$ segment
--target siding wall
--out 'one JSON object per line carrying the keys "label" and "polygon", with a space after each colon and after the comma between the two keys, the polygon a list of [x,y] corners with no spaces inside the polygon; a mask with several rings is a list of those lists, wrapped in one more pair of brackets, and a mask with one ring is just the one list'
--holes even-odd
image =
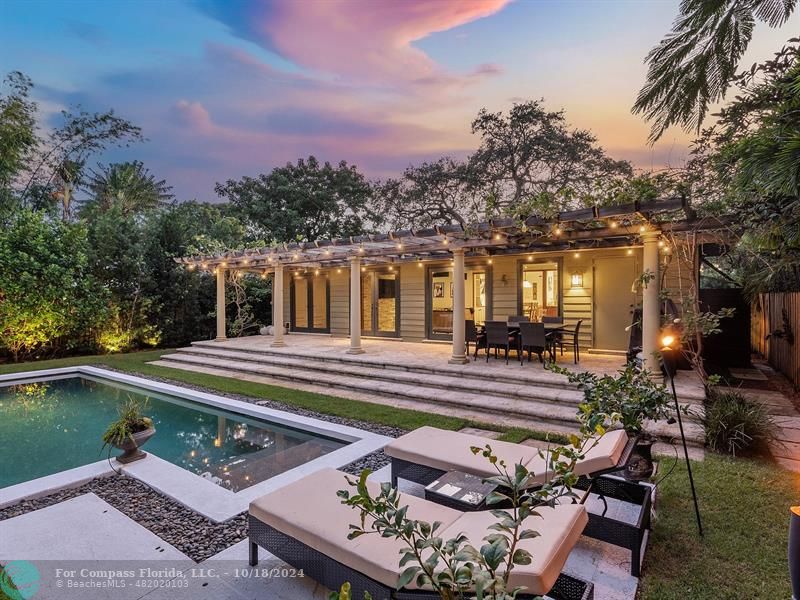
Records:
{"label": "siding wall", "polygon": [[[594,262],[597,258],[627,256],[627,249],[582,250],[576,258],[572,252],[538,253],[533,255],[534,259],[541,262],[562,260],[561,290],[563,313],[567,327],[573,327],[579,319],[583,320],[580,337],[581,346],[586,348],[594,346],[593,317]],[[400,265],[400,337],[407,341],[419,341],[426,338],[425,292],[425,279],[428,263],[421,267],[413,262]],[[510,316],[519,314],[519,274],[523,264],[527,263],[527,254],[511,256],[493,256],[491,268],[492,292],[491,314],[487,316],[494,320],[505,320]],[[330,297],[331,335],[349,336],[349,268],[342,268],[339,274],[334,268],[327,272],[330,282]],[[287,271],[284,299],[285,319],[289,321],[290,307],[289,282],[291,274]],[[583,288],[571,288],[571,276],[575,271],[583,274]],[[621,274],[619,285],[626,290],[633,284],[628,274]],[[677,269],[670,269],[667,273],[667,285],[674,285]],[[641,267],[641,249],[634,250],[637,274]],[[681,272],[691,278],[691,269],[682,264]],[[480,262],[467,259],[467,268]],[[450,266],[445,260],[441,266]],[[639,293],[637,300],[642,300]]]}

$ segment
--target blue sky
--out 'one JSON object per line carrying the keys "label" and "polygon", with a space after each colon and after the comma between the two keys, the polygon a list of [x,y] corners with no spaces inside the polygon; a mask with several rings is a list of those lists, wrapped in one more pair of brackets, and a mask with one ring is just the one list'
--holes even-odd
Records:
{"label": "blue sky", "polygon": [[[142,159],[155,174],[171,183],[180,199],[214,200],[214,182],[260,173],[309,153],[330,161],[348,160],[371,177],[397,176],[407,165],[443,155],[466,156],[478,142],[469,132],[470,121],[482,106],[494,111],[507,110],[514,101],[544,98],[549,108],[564,108],[571,125],[592,130],[612,157],[628,159],[644,169],[683,164],[690,135],[671,130],[654,149],[645,145],[648,127],[629,110],[644,77],[643,57],[668,29],[678,9],[676,0],[566,2],[487,0],[437,0],[433,2],[383,2],[355,0],[262,0],[74,1],[0,0],[0,71],[20,70],[33,78],[44,124],[55,121],[60,110],[78,103],[91,110],[112,109],[141,126],[149,142],[107,154],[102,160]],[[798,14],[779,31],[760,26],[744,64],[765,58],[800,27]]]}

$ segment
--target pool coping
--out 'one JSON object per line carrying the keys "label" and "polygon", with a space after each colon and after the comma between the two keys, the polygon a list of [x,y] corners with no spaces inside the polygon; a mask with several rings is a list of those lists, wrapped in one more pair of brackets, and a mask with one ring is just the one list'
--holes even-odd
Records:
{"label": "pool coping", "polygon": [[221,487],[202,477],[149,453],[145,459],[126,465],[114,464],[114,468],[105,460],[85,465],[0,489],[0,508],[28,498],[42,496],[67,487],[75,487],[93,478],[111,475],[116,470],[139,480],[161,493],[216,522],[225,521],[246,510],[251,501],[323,468],[339,468],[384,447],[392,438],[353,427],[267,407],[210,393],[91,366],[74,366],[0,375],[0,383],[25,381],[60,375],[85,376],[102,379],[205,404],[214,407],[273,422],[348,442],[348,445],[235,493]]}

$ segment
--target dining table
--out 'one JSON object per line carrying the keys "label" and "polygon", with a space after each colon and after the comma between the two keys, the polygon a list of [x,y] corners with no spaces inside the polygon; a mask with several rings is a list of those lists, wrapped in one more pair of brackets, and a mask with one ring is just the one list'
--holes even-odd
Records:
{"label": "dining table", "polygon": [[[546,336],[550,338],[557,333],[565,330],[565,323],[543,323]],[[520,331],[519,322],[507,322],[509,334],[515,334]],[[481,326],[477,328],[479,334],[485,331],[485,327]],[[553,362],[557,361],[553,350],[552,357]]]}

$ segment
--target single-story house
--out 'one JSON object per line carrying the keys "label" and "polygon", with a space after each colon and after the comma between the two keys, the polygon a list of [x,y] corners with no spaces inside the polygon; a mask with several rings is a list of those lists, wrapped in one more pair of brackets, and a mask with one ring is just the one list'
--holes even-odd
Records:
{"label": "single-story house", "polygon": [[[580,345],[589,351],[626,353],[635,306],[641,308],[642,354],[646,361],[657,348],[660,325],[660,290],[697,280],[700,261],[660,273],[678,254],[669,239],[691,231],[681,243],[701,244],[705,236],[726,228],[722,219],[697,217],[683,197],[607,207],[599,206],[561,213],[550,219],[532,216],[523,221],[502,219],[465,226],[449,224],[428,229],[399,231],[334,240],[318,240],[176,259],[190,268],[216,272],[217,279],[217,339],[225,339],[225,276],[227,271],[250,272],[273,278],[274,299],[272,323],[284,323],[291,332],[350,337],[349,353],[362,353],[361,336],[372,336],[417,342],[432,340],[452,341],[452,363],[465,362],[465,321],[471,318],[476,324],[522,314],[534,322],[545,316],[561,316],[571,329],[580,320]],[[277,326],[272,345],[284,345],[283,330]]]}

